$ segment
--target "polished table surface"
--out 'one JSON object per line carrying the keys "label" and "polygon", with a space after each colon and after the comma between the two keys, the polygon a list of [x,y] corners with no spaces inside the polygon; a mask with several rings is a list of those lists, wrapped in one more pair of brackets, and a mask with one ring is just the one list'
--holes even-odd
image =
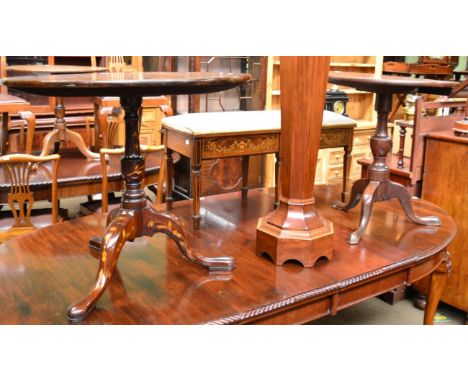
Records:
{"label": "polished table surface", "polygon": [[[373,217],[359,245],[348,245],[346,239],[359,218],[359,212],[355,210],[347,213],[330,208],[331,201],[338,197],[339,189],[317,185],[315,194],[318,212],[333,222],[335,231],[333,261],[320,260],[314,268],[305,268],[294,262],[278,267],[267,257],[255,255],[255,237],[257,220],[271,209],[274,196],[272,191],[251,190],[248,201],[243,203],[238,192],[205,198],[200,231],[193,232],[190,227],[191,210],[189,201],[174,203],[174,213],[184,221],[195,250],[203,254],[235,256],[238,266],[231,272],[211,273],[183,257],[175,243],[162,234],[125,244],[115,275],[95,310],[83,323],[92,324],[135,324],[256,323],[302,323],[329,314],[403,284],[412,282],[432,272],[442,261],[441,254],[455,236],[456,228],[453,219],[435,205],[420,200],[413,202],[417,212],[435,214],[441,218],[441,227],[418,226],[407,220],[396,201],[376,205]],[[66,307],[85,293],[94,279],[98,261],[88,250],[88,237],[104,233],[105,215],[95,215],[58,224],[0,245],[0,324],[67,324]]]}
{"label": "polished table surface", "polygon": [[33,73],[40,74],[68,74],[104,72],[109,69],[105,67],[70,65],[48,65],[50,64],[40,65],[29,64],[27,65],[10,65],[6,67],[7,72],[12,72],[24,74],[29,74]]}
{"label": "polished table surface", "polygon": [[402,93],[406,94],[419,92],[424,93],[445,95],[450,94],[451,90],[459,84],[457,81],[445,81],[420,78],[416,78],[366,73],[349,72],[329,71],[329,83],[350,87],[361,90],[378,93],[389,93],[391,94]]}
{"label": "polished table surface", "polygon": [[250,75],[242,74],[198,72],[132,72],[128,73],[99,73],[25,76],[7,78],[3,82],[7,87],[37,94],[53,96],[109,96],[136,95],[140,96],[207,93],[225,90],[238,86],[251,79]]}

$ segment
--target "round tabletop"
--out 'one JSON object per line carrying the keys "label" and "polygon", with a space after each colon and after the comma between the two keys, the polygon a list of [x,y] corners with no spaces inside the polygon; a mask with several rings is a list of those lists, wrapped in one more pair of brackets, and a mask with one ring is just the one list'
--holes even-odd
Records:
{"label": "round tabletop", "polygon": [[360,90],[378,93],[412,93],[417,92],[434,94],[447,95],[460,83],[456,81],[445,81],[421,78],[416,78],[366,73],[349,72],[329,71],[329,80],[330,83],[354,88]]}
{"label": "round tabletop", "polygon": [[12,72],[24,74],[66,74],[89,73],[104,72],[108,70],[106,67],[81,66],[75,65],[34,65],[12,65],[6,67],[7,72]]}
{"label": "round tabletop", "polygon": [[50,96],[149,96],[183,94],[197,94],[221,91],[236,87],[251,79],[250,75],[244,74],[197,72],[132,72],[128,73],[98,73],[51,75],[23,76],[7,78],[3,82],[7,87],[32,93]]}

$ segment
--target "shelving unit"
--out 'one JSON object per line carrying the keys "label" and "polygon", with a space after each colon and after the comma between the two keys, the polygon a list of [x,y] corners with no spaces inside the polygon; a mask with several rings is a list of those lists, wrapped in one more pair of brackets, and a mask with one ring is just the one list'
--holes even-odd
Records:
{"label": "shelving unit", "polygon": [[[354,141],[352,154],[353,158],[350,173],[351,180],[360,179],[361,167],[356,161],[361,158],[371,156],[369,141],[374,132],[377,116],[374,110],[375,94],[330,84],[329,89],[339,89],[344,91],[349,98],[347,105],[347,115],[357,121],[357,126],[354,133]],[[382,74],[383,56],[331,56],[330,71],[343,71]],[[344,154],[343,150],[335,149],[323,149],[319,151],[316,174],[316,184],[329,184],[341,181],[342,165],[340,158]],[[280,109],[280,58],[276,56],[269,56],[267,63],[266,98],[266,110]],[[272,185],[273,179],[272,174],[273,158],[269,158],[266,178],[268,187]]]}

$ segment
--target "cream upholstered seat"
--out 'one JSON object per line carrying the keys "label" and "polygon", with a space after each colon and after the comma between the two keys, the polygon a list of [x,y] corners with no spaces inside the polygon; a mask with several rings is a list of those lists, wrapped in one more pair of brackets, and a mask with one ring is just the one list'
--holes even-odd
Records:
{"label": "cream upholstered seat", "polygon": [[[189,158],[191,167],[190,184],[193,202],[193,218],[194,228],[197,229],[201,220],[200,209],[201,185],[201,168],[203,160],[230,160],[237,157],[242,157],[242,175],[237,177],[221,174],[222,181],[229,180],[227,187],[221,186],[225,190],[231,190],[242,182],[241,191],[243,200],[247,200],[248,184],[249,157],[255,155],[272,154],[276,156],[274,167],[275,184],[278,185],[279,163],[279,151],[281,131],[281,112],[277,111],[250,111],[194,113],[163,118],[161,122],[166,150],[168,155],[175,151]],[[323,111],[323,135],[320,139],[320,144],[322,148],[344,147],[345,151],[343,158],[344,163],[343,176],[343,199],[346,191],[351,160],[350,152],[352,148],[353,132],[356,122],[351,119],[329,111]],[[173,166],[169,159],[168,164],[168,177],[167,181],[169,198],[168,209],[172,206],[172,182]],[[220,167],[224,169],[230,167],[231,174],[239,171],[234,167],[240,162],[232,162],[234,166]],[[275,187],[275,200],[278,201],[278,188]]]}
{"label": "cream upholstered seat", "polygon": [[[281,114],[279,110],[273,111],[246,111],[224,112],[211,112],[186,114],[168,117],[162,119],[162,125],[166,128],[171,129],[198,137],[207,136],[214,134],[218,136],[221,134],[255,133],[264,132],[264,133],[280,131],[281,125]],[[349,118],[333,112],[328,111],[324,111],[323,120],[323,126],[333,126],[348,125],[354,121]]]}

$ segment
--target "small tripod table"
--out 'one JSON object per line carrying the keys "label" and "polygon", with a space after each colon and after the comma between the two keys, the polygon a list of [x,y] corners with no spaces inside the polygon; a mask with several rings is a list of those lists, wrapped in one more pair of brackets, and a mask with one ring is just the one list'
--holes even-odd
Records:
{"label": "small tripod table", "polygon": [[208,93],[222,91],[239,86],[250,79],[250,75],[239,74],[160,72],[103,73],[68,75],[52,75],[17,77],[6,80],[5,85],[11,88],[42,95],[53,96],[118,96],[125,111],[125,153],[121,160],[122,172],[125,183],[121,207],[109,213],[107,220],[107,227],[100,245],[100,263],[94,286],[87,296],[79,302],[69,307],[68,318],[73,321],[81,321],[90,313],[106,289],[115,270],[120,253],[126,241],[133,241],[136,237],[151,236],[158,232],[165,233],[175,241],[182,252],[188,259],[211,270],[231,270],[236,266],[233,257],[225,257],[209,258],[196,253],[191,246],[183,225],[177,217],[167,212],[158,211],[147,205],[142,183],[145,171],[145,162],[140,152],[139,138],[140,108],[143,96]]}
{"label": "small tripod table", "polygon": [[399,200],[408,218],[416,224],[429,225],[440,225],[440,219],[434,216],[418,217],[414,213],[408,192],[403,186],[390,180],[390,170],[386,163],[386,158],[392,147],[392,141],[387,130],[388,116],[392,106],[392,94],[405,94],[419,92],[433,94],[448,95],[458,83],[451,81],[444,81],[363,73],[343,72],[329,72],[329,83],[350,87],[364,91],[376,93],[375,108],[377,112],[377,123],[375,135],[371,137],[370,144],[373,155],[373,162],[368,169],[368,177],[356,181],[353,185],[348,203],[336,202],[333,207],[347,211],[354,208],[362,198],[361,214],[359,228],[350,235],[348,243],[357,244],[368,225],[373,205],[376,201],[385,201],[395,198]]}
{"label": "small tripod table", "polygon": [[[41,156],[47,155],[51,152],[51,147],[56,144],[59,146],[61,142],[68,140],[72,141],[86,158],[97,160],[100,158],[99,154],[93,152],[88,149],[81,135],[67,128],[65,121],[65,109],[62,96],[56,96],[54,114],[56,118],[54,129],[44,138]],[[48,74],[60,75],[58,74],[69,74],[90,73],[103,72],[107,71],[107,67],[80,66],[70,65],[15,65],[7,67],[7,71],[24,75],[29,74],[39,75]]]}

